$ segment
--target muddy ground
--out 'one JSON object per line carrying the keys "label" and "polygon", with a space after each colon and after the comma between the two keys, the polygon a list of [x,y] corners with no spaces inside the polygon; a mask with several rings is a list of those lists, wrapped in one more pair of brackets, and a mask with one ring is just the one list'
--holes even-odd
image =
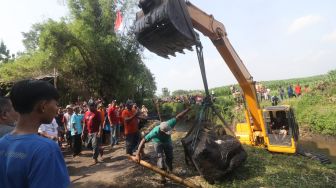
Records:
{"label": "muddy ground", "polygon": [[[68,168],[71,180],[71,187],[97,187],[101,188],[106,187],[178,187],[185,187],[169,181],[164,185],[160,183],[160,176],[149,170],[127,159],[127,155],[125,153],[125,144],[123,140],[119,145],[117,145],[112,148],[109,146],[104,146],[104,153],[103,157],[99,157],[99,163],[95,165],[92,164],[92,153],[88,150],[84,150],[80,156],[73,158],[69,151],[64,151],[65,160]],[[173,173],[179,176],[187,179],[198,184],[204,184],[204,181],[192,167],[185,166],[184,153],[180,140],[187,132],[191,125],[192,124],[183,122],[177,125],[173,135],[174,153]],[[146,157],[143,159],[152,164],[156,164],[154,149],[152,143],[147,143],[145,149]]]}

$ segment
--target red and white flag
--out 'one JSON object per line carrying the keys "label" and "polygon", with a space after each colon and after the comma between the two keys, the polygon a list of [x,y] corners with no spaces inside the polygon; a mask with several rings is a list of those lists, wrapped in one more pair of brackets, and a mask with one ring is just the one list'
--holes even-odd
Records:
{"label": "red and white flag", "polygon": [[115,31],[119,30],[120,27],[122,23],[122,15],[120,10],[118,10],[116,16],[114,30],[115,28]]}

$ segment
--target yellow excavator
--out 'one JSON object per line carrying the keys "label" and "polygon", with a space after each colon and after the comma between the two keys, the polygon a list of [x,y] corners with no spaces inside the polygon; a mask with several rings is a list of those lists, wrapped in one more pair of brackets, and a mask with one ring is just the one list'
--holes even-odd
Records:
{"label": "yellow excavator", "polygon": [[[192,46],[196,46],[196,51],[201,52],[202,48],[200,44],[199,37],[194,28],[210,39],[237,80],[243,92],[245,104],[245,112],[246,122],[242,123],[238,123],[235,127],[235,136],[241,143],[256,146],[261,146],[272,152],[289,153],[296,153],[299,134],[299,130],[295,118],[293,110],[290,106],[272,106],[261,109],[257,96],[255,82],[229,41],[224,25],[212,16],[204,12],[188,1],[182,0],[139,0],[139,6],[142,10],[136,14],[135,30],[136,38],[142,45],[152,52],[165,58],[169,58],[169,56],[175,56],[176,52],[184,53],[184,49],[192,50]],[[203,53],[198,54],[206,95],[209,96],[205,73],[203,57]]]}

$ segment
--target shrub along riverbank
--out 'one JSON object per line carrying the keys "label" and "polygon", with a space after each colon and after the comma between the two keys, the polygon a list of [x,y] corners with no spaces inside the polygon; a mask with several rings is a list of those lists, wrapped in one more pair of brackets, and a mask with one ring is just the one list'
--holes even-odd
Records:
{"label": "shrub along riverbank", "polygon": [[[316,133],[326,135],[336,136],[336,71],[331,71],[328,75],[313,77],[304,80],[305,85],[309,85],[309,92],[303,94],[302,96],[294,98],[287,98],[280,102],[279,105],[291,105],[294,109],[297,121],[300,128]],[[215,106],[221,113],[225,119],[230,124],[234,125],[238,122],[244,122],[245,118],[243,112],[243,105],[238,105],[231,93],[228,86],[224,87],[214,89],[216,94]],[[176,111],[182,111],[183,107],[183,104],[177,103],[164,103],[160,108],[161,113],[168,117],[176,114]],[[269,82],[265,82],[266,87],[270,86],[274,88],[278,87],[277,83],[283,83],[278,81],[271,81]],[[261,101],[261,107],[272,106],[270,101]],[[292,79],[293,84],[299,82],[299,79]],[[272,95],[277,95],[277,91],[272,90]],[[197,109],[192,117],[195,117]]]}
{"label": "shrub along riverbank", "polygon": [[[296,79],[261,82],[265,87],[271,89],[271,96],[279,96],[278,91],[279,86],[285,89],[289,84],[295,85],[299,82],[301,86],[308,86],[308,93],[303,92],[302,96],[291,99],[287,98],[280,102],[279,105],[290,105],[294,108],[297,121],[300,127],[319,134],[336,136],[336,70],[334,70],[325,75],[321,75],[312,77]],[[243,109],[238,107],[230,91],[229,86],[218,88],[214,89],[217,98],[215,104],[219,108],[226,119],[233,124],[244,121]],[[261,101],[261,107],[271,106],[271,101]]]}
{"label": "shrub along riverbank", "polygon": [[[303,82],[307,85],[309,85],[309,91],[301,96],[296,98],[286,99],[279,104],[289,104],[294,108],[297,121],[300,127],[319,134],[336,136],[336,70],[333,71],[331,71],[326,75],[318,76],[314,79],[310,78],[309,81]],[[270,105],[270,103],[262,103],[262,105]],[[300,83],[299,79],[296,81]]]}
{"label": "shrub along riverbank", "polygon": [[[208,184],[203,178],[191,178],[202,185],[202,187],[214,188],[221,187],[335,187],[336,183],[336,164],[323,165],[319,162],[302,156],[287,154],[271,153],[263,148],[244,146],[244,148],[248,154],[248,158],[244,165],[238,168],[230,174],[221,182],[217,182],[213,185]],[[183,104],[177,103],[164,103],[162,108],[164,108],[172,114],[176,114],[176,110],[183,108]],[[178,163],[183,161],[183,147],[179,144],[178,145],[175,152],[175,158],[180,160]],[[180,142],[180,137],[173,135],[174,143],[181,143]],[[190,115],[193,117],[199,112],[196,106]],[[235,117],[235,112],[231,113],[232,117]],[[177,126],[183,126],[183,123],[182,123]],[[197,174],[196,170],[193,175]]]}

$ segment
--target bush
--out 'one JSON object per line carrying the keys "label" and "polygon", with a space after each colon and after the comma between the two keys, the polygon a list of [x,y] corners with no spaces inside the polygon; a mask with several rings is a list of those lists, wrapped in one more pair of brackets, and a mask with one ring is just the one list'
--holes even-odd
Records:
{"label": "bush", "polygon": [[336,70],[331,70],[333,71],[328,72],[328,78],[330,82],[336,82]]}
{"label": "bush", "polygon": [[[319,133],[331,135],[336,135],[336,113],[335,104],[331,101],[328,100],[328,94],[323,94],[320,92],[316,91],[302,97],[298,102],[295,108],[296,110],[296,115],[297,121],[301,124],[307,124],[312,131]],[[333,87],[329,90],[333,92]]]}
{"label": "bush", "polygon": [[[225,87],[215,88],[212,90],[215,92],[215,96],[230,96],[231,94],[230,87],[228,86],[223,86]],[[236,87],[238,87],[237,85]]]}
{"label": "bush", "polygon": [[[156,111],[156,107],[154,105],[152,100],[150,99],[144,99],[142,104],[146,106],[149,112],[155,112]],[[139,107],[141,107],[140,105]]]}
{"label": "bush", "polygon": [[234,101],[233,97],[229,96],[220,96],[222,97],[217,97],[215,102],[215,106],[221,113],[224,118],[225,119],[231,121],[232,121],[233,117],[234,117],[233,113],[233,109],[235,105],[235,101]]}
{"label": "bush", "polygon": [[172,102],[168,103],[163,103],[160,107],[160,111],[161,115],[164,120],[167,119],[168,119],[175,116],[180,112],[184,110],[184,104],[182,103],[177,103]]}

